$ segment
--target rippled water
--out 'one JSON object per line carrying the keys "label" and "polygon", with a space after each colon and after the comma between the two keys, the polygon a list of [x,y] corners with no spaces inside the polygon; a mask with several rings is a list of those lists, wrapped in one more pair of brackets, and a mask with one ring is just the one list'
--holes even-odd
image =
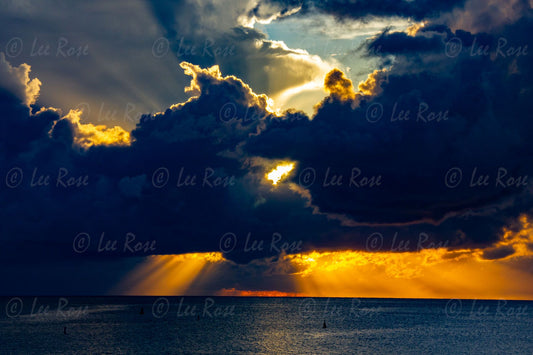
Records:
{"label": "rippled water", "polygon": [[0,320],[0,354],[104,353],[109,354],[152,353],[156,354],[195,353],[215,354],[232,353],[269,354],[346,354],[495,353],[533,354],[533,302],[508,301],[436,300],[309,298],[159,297],[37,297],[9,298],[0,298],[2,305]]}

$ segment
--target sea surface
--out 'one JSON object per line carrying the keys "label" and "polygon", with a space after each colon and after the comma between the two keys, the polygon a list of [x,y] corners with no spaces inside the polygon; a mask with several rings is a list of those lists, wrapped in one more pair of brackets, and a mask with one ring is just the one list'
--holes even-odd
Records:
{"label": "sea surface", "polygon": [[533,354],[533,302],[515,301],[380,299],[320,298],[191,297],[4,297],[0,298],[0,354],[256,354]]}

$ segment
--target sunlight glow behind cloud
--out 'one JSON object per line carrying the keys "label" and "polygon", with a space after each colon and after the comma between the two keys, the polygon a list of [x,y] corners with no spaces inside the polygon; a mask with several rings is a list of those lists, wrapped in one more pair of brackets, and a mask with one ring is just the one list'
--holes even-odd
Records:
{"label": "sunlight glow behind cloud", "polygon": [[412,252],[376,251],[316,251],[285,256],[299,271],[294,274],[298,286],[296,290],[310,296],[367,297],[436,298],[477,298],[496,299],[500,298],[519,299],[530,299],[533,292],[533,280],[530,274],[521,267],[533,261],[533,226],[523,215],[520,219],[522,227],[517,233],[506,229],[501,239],[488,251],[496,251],[503,247],[509,247],[515,251],[508,255],[503,254],[500,258],[489,259],[486,249],[473,249],[451,250],[444,248],[428,249]]}
{"label": "sunlight glow behind cloud", "polygon": [[187,294],[188,289],[199,276],[206,277],[215,265],[225,260],[220,253],[213,252],[209,253],[194,253],[175,255],[155,255],[148,257],[144,263],[128,274],[128,276],[112,291],[128,295],[176,295]]}
{"label": "sunlight glow behind cloud", "polygon": [[277,167],[267,174],[267,179],[272,181],[272,184],[275,185],[283,178],[287,176],[292,171],[294,167],[294,163],[284,163],[286,164],[281,164],[277,166]]}
{"label": "sunlight glow behind cloud", "polygon": [[109,146],[122,146],[129,145],[131,141],[130,133],[126,131],[120,126],[108,127],[105,125],[95,125],[91,123],[83,124],[81,121],[82,110],[70,110],[68,114],[62,119],[67,119],[74,126],[74,143],[82,148],[87,149],[92,146],[106,145]]}
{"label": "sunlight glow behind cloud", "polygon": [[[533,226],[524,215],[520,219],[521,229],[517,231],[505,230],[501,240],[494,244],[493,248],[511,246],[515,253],[496,259],[488,259],[484,249],[470,249],[450,250],[445,248],[427,249],[412,252],[344,250],[338,251],[326,251],[316,250],[303,253],[284,255],[262,272],[272,275],[273,270],[286,269],[296,270],[291,274],[294,284],[294,290],[257,289],[235,278],[230,277],[234,282],[216,292],[220,296],[341,297],[460,298],[509,299],[530,299],[533,292],[533,278],[521,266],[533,261]],[[148,257],[145,262],[131,273],[113,291],[130,295],[189,295],[193,284],[196,290],[208,286],[216,271],[224,269],[225,273],[244,272],[243,266],[238,267],[232,262],[225,259],[219,252],[172,255],[156,255]]]}

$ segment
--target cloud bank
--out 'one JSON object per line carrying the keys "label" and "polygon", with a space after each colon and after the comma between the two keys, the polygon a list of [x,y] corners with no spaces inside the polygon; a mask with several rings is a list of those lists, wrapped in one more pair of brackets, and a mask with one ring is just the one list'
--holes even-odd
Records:
{"label": "cloud bank", "polygon": [[[484,261],[528,256],[512,244],[500,244],[507,230],[520,229],[520,217],[531,215],[533,198],[531,184],[533,147],[530,138],[531,67],[527,48],[533,24],[530,7],[495,26],[468,25],[464,30],[446,16],[467,7],[487,11],[479,3],[392,2],[383,8],[368,2],[356,7],[345,3],[342,13],[332,3],[294,2],[246,3],[241,10],[220,13],[228,21],[212,22],[215,12],[207,12],[195,29],[195,39],[208,39],[212,29],[239,21],[243,12],[258,22],[316,11],[330,12],[342,22],[366,16],[400,15],[426,21],[424,25],[408,33],[386,30],[364,42],[359,51],[381,64],[364,82],[355,85],[341,69],[334,69],[320,59],[270,40],[253,28],[233,25],[211,38],[223,48],[236,43],[239,57],[214,57],[190,53],[180,56],[180,67],[191,82],[184,92],[190,98],[161,112],[143,114],[131,133],[122,127],[85,122],[80,110],[66,112],[36,104],[41,84],[27,64],[13,65],[0,54],[0,99],[1,124],[0,161],[5,182],[0,189],[3,207],[1,236],[5,246],[0,252],[4,265],[22,263],[20,256],[37,264],[55,260],[70,261],[81,268],[79,237],[91,236],[91,242],[83,252],[83,262],[109,263],[121,258],[131,267],[147,255],[143,250],[101,253],[98,240],[129,238],[131,232],[137,240],[157,242],[149,255],[218,252],[236,265],[314,251],[368,250],[368,238],[376,232],[383,236],[383,245],[391,245],[398,234],[408,241],[405,252],[414,252],[421,234],[436,247],[444,245],[451,251],[474,249]],[[315,105],[313,115],[294,109],[280,110],[265,92],[279,93],[317,79],[323,80],[324,98]],[[149,6],[165,29],[175,54],[183,45],[179,31],[193,28],[169,15],[183,8],[166,2]],[[281,235],[280,244],[300,246],[284,251],[270,247],[245,249],[249,240],[271,241]],[[274,186],[266,177],[279,164],[293,164],[293,169]],[[197,2],[190,21],[206,6]],[[124,264],[109,278],[121,276],[126,268]],[[224,236],[235,237],[235,244],[225,245]]]}

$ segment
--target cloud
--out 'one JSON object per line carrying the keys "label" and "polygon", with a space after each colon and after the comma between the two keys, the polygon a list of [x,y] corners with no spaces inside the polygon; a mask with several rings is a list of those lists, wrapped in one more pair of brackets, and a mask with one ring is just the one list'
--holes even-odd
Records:
{"label": "cloud", "polygon": [[275,20],[295,14],[301,9],[301,6],[294,6],[298,4],[285,5],[280,3],[257,1],[252,1],[253,7],[249,12],[239,17],[239,22],[244,26],[253,28],[255,23],[268,24]]}
{"label": "cloud", "polygon": [[228,148],[233,149],[251,134],[257,134],[264,125],[266,120],[275,115],[272,106],[272,100],[264,94],[255,94],[250,87],[240,79],[234,76],[222,76],[218,66],[214,66],[205,69],[187,62],[180,63],[186,74],[192,77],[190,84],[185,90],[191,97],[187,102],[174,105],[164,112],[143,116],[139,125],[132,133],[138,144],[148,139],[156,139],[167,143],[174,142],[192,142],[203,139],[221,147],[221,151]]}
{"label": "cloud", "polygon": [[[521,216],[518,231],[507,231],[504,238],[487,249],[479,248],[449,250],[444,246],[428,248],[422,243],[417,250],[398,252],[388,248],[369,250],[316,250],[300,253],[282,254],[275,258],[256,259],[245,265],[239,265],[225,259],[218,253],[153,256],[148,258],[121,282],[117,290],[141,295],[175,294],[197,295],[207,289],[216,294],[225,296],[310,297],[365,297],[460,298],[496,298],[529,299],[532,291],[531,282],[523,281],[533,279],[527,265],[531,261],[532,251],[524,248],[533,238],[527,217]],[[504,249],[516,249],[516,253],[503,252]],[[399,236],[399,244],[407,242]],[[354,278],[354,268],[359,271]],[[503,250],[496,254],[491,250]],[[494,257],[486,258],[491,252]]]}
{"label": "cloud", "polygon": [[[526,55],[504,56],[496,52],[499,37],[511,38],[523,47],[528,41],[524,35],[532,25],[530,20],[522,19],[499,33],[476,35],[463,31],[453,32],[444,26],[439,28],[429,24],[413,36],[402,33],[385,32],[367,43],[368,54],[382,58],[382,66],[393,66],[380,74],[383,78],[373,96],[365,97],[356,93],[357,100],[350,102],[354,96],[352,86],[340,71],[334,71],[325,82],[330,94],[317,108],[311,122],[283,123],[264,129],[260,135],[251,138],[245,147],[250,154],[272,159],[288,159],[299,163],[292,181],[299,184],[298,176],[313,168],[315,182],[307,187],[311,206],[351,227],[398,228],[417,231],[430,230],[442,240],[454,240],[464,234],[471,245],[497,240],[503,228],[521,213],[531,211],[532,203],[530,185],[508,186],[497,181],[498,176],[515,177],[511,181],[531,175],[532,171],[524,159],[523,152],[533,150],[524,133],[531,123],[527,118],[527,101],[532,89],[528,78],[531,73]],[[490,187],[483,189],[471,186],[473,177],[481,171],[491,179]],[[461,185],[446,186],[446,176],[455,172],[454,168],[459,168],[463,178]],[[487,45],[493,52],[489,55],[473,55],[477,46]],[[344,183],[328,187],[324,185],[327,179],[342,176]],[[360,85],[360,91],[373,87],[376,74],[372,74],[366,82]],[[450,40],[462,42],[462,51],[450,53]],[[368,186],[362,188],[357,179],[363,177]],[[380,52],[371,50],[379,44]],[[470,210],[477,212],[467,219]],[[379,177],[382,183],[372,185]],[[492,212],[485,213],[490,205]]]}
{"label": "cloud", "polygon": [[6,90],[16,95],[28,107],[35,103],[39,95],[41,83],[36,77],[30,80],[29,75],[31,69],[29,65],[24,63],[19,65],[18,67],[14,67],[6,60],[5,53],[0,52],[0,82],[1,88]]}
{"label": "cloud", "polygon": [[356,108],[365,97],[367,99],[382,92],[381,84],[386,80],[387,72],[387,68],[383,69],[374,71],[368,75],[366,80],[359,83],[357,93],[355,90],[352,82],[340,69],[334,69],[327,74],[324,80],[324,91],[330,95],[326,97],[319,103],[315,105],[315,110],[319,111],[324,105],[337,102],[338,103],[349,103],[351,108]]}
{"label": "cloud", "polygon": [[119,125],[130,131],[134,128],[141,113],[160,111],[173,103],[185,99],[182,89],[187,80],[181,71],[176,71],[175,57],[170,53],[163,55],[165,46],[159,48],[157,40],[164,36],[161,28],[143,0],[109,2],[100,0],[87,4],[66,3],[55,0],[43,0],[39,4],[21,3],[6,5],[0,16],[3,30],[0,34],[0,44],[13,66],[26,62],[43,83],[39,97],[40,105],[58,107],[65,113],[74,108],[85,107],[84,120],[96,124]]}
{"label": "cloud", "polygon": [[494,248],[485,250],[483,253],[483,258],[489,260],[501,259],[513,254],[514,254],[515,250],[512,246],[503,246],[505,247]]}
{"label": "cloud", "polygon": [[272,112],[272,101],[264,94],[256,95],[249,86],[240,79],[234,76],[222,77],[220,70],[218,65],[205,69],[187,62],[180,63],[180,67],[184,69],[184,73],[192,77],[190,86],[185,89],[185,92],[198,96],[202,94],[202,89],[205,91],[208,87],[218,85],[221,83],[228,83],[233,86],[237,86],[240,90],[234,99],[241,99],[242,103],[257,106],[265,111]]}
{"label": "cloud", "polygon": [[[9,119],[4,121],[3,132],[9,139],[2,141],[1,165],[5,174],[22,172],[19,185],[2,184],[1,188],[6,207],[3,231],[8,238],[4,262],[11,262],[12,258],[7,251],[13,248],[22,250],[35,264],[56,257],[82,261],[73,250],[73,238],[82,232],[91,236],[94,242],[83,256],[91,260],[110,257],[96,251],[98,237],[104,232],[108,238],[121,240],[127,233],[134,233],[137,239],[157,240],[157,254],[181,253],[218,250],[221,237],[229,231],[238,235],[241,243],[249,232],[259,239],[268,239],[278,230],[288,242],[301,239],[312,231],[319,234],[327,232],[331,223],[324,217],[315,217],[298,194],[283,185],[275,189],[264,177],[269,163],[253,165],[253,158],[244,154],[242,144],[251,136],[259,134],[267,122],[306,120],[305,114],[292,110],[282,115],[271,113],[269,97],[254,93],[249,86],[235,76],[222,76],[217,66],[205,69],[185,62],[180,65],[192,79],[187,92],[192,96],[185,102],[174,105],[164,112],[144,115],[136,129],[129,133],[120,128],[81,123],[81,111],[72,110],[64,117],[58,109],[41,109],[35,115],[14,96],[2,97],[2,108]],[[241,262],[277,253],[270,248],[246,254],[241,246],[226,257]],[[161,187],[157,179],[161,170],[168,174],[168,181]],[[15,216],[26,216],[37,221],[29,224]],[[193,177],[195,183],[183,186],[183,179]]]}
{"label": "cloud", "polygon": [[[494,51],[489,55],[471,55],[479,44],[494,46],[501,36],[523,44],[532,29],[530,19],[526,17],[494,33],[476,34],[429,23],[413,35],[385,31],[362,46],[383,65],[356,87],[340,69],[324,71],[322,79],[328,94],[319,104],[311,117],[297,110],[276,111],[269,97],[235,72],[242,72],[265,87],[277,87],[277,91],[315,79],[307,73],[321,67],[311,65],[300,73],[284,73],[280,68],[296,68],[297,58],[312,62],[311,56],[266,39],[259,31],[237,27],[217,38],[222,40],[239,39],[243,62],[190,55],[194,61],[179,64],[191,81],[185,92],[191,97],[161,112],[144,114],[133,131],[81,122],[81,111],[72,110],[64,117],[58,109],[36,107],[36,114],[30,111],[27,92],[29,66],[14,68],[4,60],[3,70],[16,85],[7,84],[0,92],[0,108],[3,114],[0,164],[7,179],[0,192],[5,206],[1,225],[6,247],[0,251],[4,264],[14,263],[23,255],[30,263],[44,263],[53,259],[70,260],[79,267],[80,257],[73,249],[73,239],[82,231],[97,240],[103,231],[108,238],[120,239],[130,232],[140,239],[157,241],[156,255],[218,252],[223,235],[231,231],[240,244],[232,251],[223,253],[228,266],[247,276],[251,290],[275,290],[253,286],[253,272],[260,270],[262,275],[287,274],[290,264],[272,264],[281,254],[270,248],[244,251],[246,237],[267,242],[278,232],[289,243],[303,241],[299,255],[314,250],[367,250],[368,237],[379,231],[385,245],[392,245],[397,232],[410,242],[406,252],[413,252],[422,232],[434,246],[448,242],[450,260],[476,248],[485,257],[510,264],[529,244],[506,242],[506,227],[514,225],[519,216],[533,212],[531,185],[516,183],[533,174],[529,158],[533,149],[530,138],[531,69],[527,55],[504,56]],[[264,175],[282,162],[294,162],[294,170],[274,186]],[[139,263],[138,255],[99,254],[94,243],[82,257],[92,261],[131,256],[132,264]],[[157,12],[167,31],[177,41],[180,23],[173,24],[175,17]],[[398,264],[388,275],[416,277],[417,271]],[[285,76],[286,83],[267,83],[265,73],[270,71],[280,80]],[[65,172],[82,185],[63,186]],[[461,52],[450,52],[450,40],[461,41]],[[472,185],[481,175],[489,177],[489,185]],[[224,16],[236,16],[243,11],[228,11]],[[368,50],[375,44],[381,45],[381,52]],[[23,178],[20,183],[12,177],[21,171]],[[218,287],[245,290],[240,285]],[[44,177],[36,187],[33,177]],[[290,292],[290,286],[278,291]]]}
{"label": "cloud", "polygon": [[441,13],[452,11],[455,7],[463,7],[465,0],[444,1],[440,0],[426,1],[428,0],[405,1],[382,0],[378,1],[367,0],[355,2],[346,0],[320,1],[311,0],[309,1],[289,1],[269,0],[264,2],[268,4],[283,4],[287,6],[292,3],[293,7],[297,4],[302,7],[300,14],[312,13],[318,11],[334,15],[340,20],[369,18],[381,16],[397,16],[413,18],[416,20],[438,17]]}
{"label": "cloud", "polygon": [[[415,53],[434,52],[442,49],[442,38],[438,36],[432,36],[414,35],[402,32],[390,32],[389,30],[385,30],[378,36],[367,43],[367,48],[370,53],[377,53],[381,55],[387,55],[391,54],[396,55],[404,53]],[[417,33],[421,33],[422,26]]]}
{"label": "cloud", "polygon": [[118,185],[119,190],[124,196],[131,197],[135,197],[140,198],[142,193],[142,189],[146,182],[146,175],[141,175],[134,177],[125,177],[121,179]]}
{"label": "cloud", "polygon": [[[291,100],[294,96],[311,86],[317,91],[321,88],[312,85],[321,82],[325,74],[332,69],[334,63],[326,62],[317,55],[313,55],[304,50],[290,48],[282,41],[277,41],[267,38],[266,34],[254,28],[244,27],[260,17],[284,16],[293,11],[284,12],[283,7],[274,6],[277,10],[263,10],[263,4],[256,8],[256,1],[242,1],[237,5],[231,7],[207,1],[196,1],[185,9],[183,4],[171,2],[152,2],[151,9],[165,30],[171,49],[169,53],[173,53],[179,62],[185,61],[204,67],[218,65],[222,73],[234,75],[249,84],[258,93],[263,93],[275,99],[279,106],[275,108],[282,110],[289,108],[289,104],[296,102],[300,110],[305,109],[310,114],[314,103],[307,100]],[[196,21],[191,24],[191,18]]]}
{"label": "cloud", "polygon": [[355,100],[355,94],[351,80],[345,77],[344,73],[337,69],[334,69],[328,73],[325,79],[324,83],[324,87],[327,92],[335,99],[342,101]]}
{"label": "cloud", "polygon": [[484,32],[491,32],[500,30],[503,26],[512,24],[518,20],[531,10],[532,4],[526,0],[501,1],[493,0],[486,1],[482,0],[470,0],[465,2],[464,7],[454,9],[451,13],[443,14],[441,21],[445,21],[454,29],[461,29],[475,33]]}
{"label": "cloud", "polygon": [[358,91],[367,96],[379,95],[382,91],[381,83],[387,80],[388,73],[386,68],[379,70],[377,69],[372,72],[368,76],[366,80],[358,84]]}
{"label": "cloud", "polygon": [[[295,285],[293,290],[316,297],[337,295],[343,297],[389,297],[393,295],[400,297],[427,298],[475,298],[494,299],[498,298],[530,299],[532,290],[530,281],[533,274],[524,266],[531,262],[532,252],[527,252],[514,254],[514,247],[521,250],[525,243],[532,238],[531,230],[527,226],[518,233],[510,233],[507,237],[513,240],[513,246],[479,249],[448,250],[444,248],[421,249],[413,252],[394,252],[388,248],[372,252],[344,250],[338,251],[318,251],[307,253],[288,255],[284,259],[297,269],[293,274]],[[520,234],[527,236],[521,241],[516,237]],[[527,225],[527,219],[521,218],[522,222]],[[359,271],[354,278],[354,268]]]}
{"label": "cloud", "polygon": [[[61,119],[69,121],[72,127],[74,141],[73,143],[82,148],[87,149],[93,146],[105,145],[108,146],[122,146],[130,144],[130,134],[121,127],[117,126],[110,128],[104,125],[83,124],[80,122],[83,111],[79,110],[70,110],[68,114]],[[54,136],[54,128],[52,128],[51,135]],[[56,124],[61,123],[59,120]]]}

